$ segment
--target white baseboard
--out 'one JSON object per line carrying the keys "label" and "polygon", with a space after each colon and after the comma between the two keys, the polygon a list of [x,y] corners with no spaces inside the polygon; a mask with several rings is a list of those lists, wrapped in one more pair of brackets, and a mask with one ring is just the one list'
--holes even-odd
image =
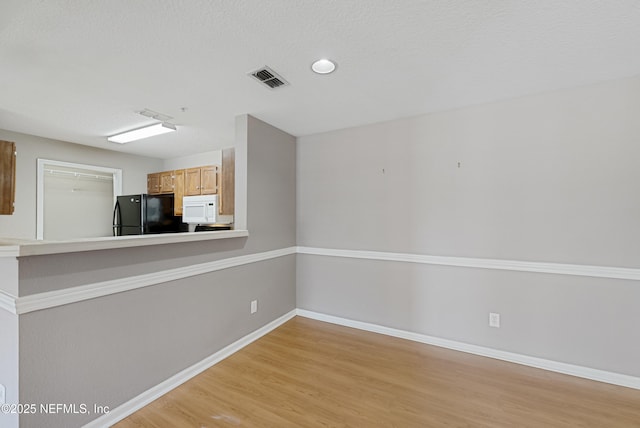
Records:
{"label": "white baseboard", "polygon": [[555,372],[640,390],[640,378],[627,375],[580,366],[509,352],[440,338],[378,325],[319,313],[302,309],[296,309],[296,315],[308,318],[363,330],[382,334],[445,348],[506,361]]}
{"label": "white baseboard", "polygon": [[349,319],[338,317],[301,309],[295,309],[231,344],[212,355],[173,376],[112,410],[108,413],[86,424],[83,428],[98,428],[113,425],[147,405],[192,378],[243,348],[249,344],[272,331],[297,315],[303,317],[382,334],[427,344],[515,363],[551,371],[640,390],[640,378],[616,373],[569,364],[459,342]]}
{"label": "white baseboard", "polygon": [[212,355],[180,372],[159,384],[153,387],[123,404],[113,409],[108,413],[84,425],[84,428],[100,428],[113,425],[147,405],[197,375],[238,351],[293,318],[297,314],[295,309],[231,344]]}

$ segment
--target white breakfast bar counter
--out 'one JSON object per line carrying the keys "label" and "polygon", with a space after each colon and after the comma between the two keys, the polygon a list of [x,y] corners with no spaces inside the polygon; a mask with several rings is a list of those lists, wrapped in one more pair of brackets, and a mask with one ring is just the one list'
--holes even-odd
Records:
{"label": "white breakfast bar counter", "polygon": [[0,257],[16,257],[55,254],[136,247],[167,244],[193,242],[245,237],[249,235],[248,230],[227,230],[223,231],[197,232],[190,232],[109,237],[88,238],[58,241],[0,238]]}

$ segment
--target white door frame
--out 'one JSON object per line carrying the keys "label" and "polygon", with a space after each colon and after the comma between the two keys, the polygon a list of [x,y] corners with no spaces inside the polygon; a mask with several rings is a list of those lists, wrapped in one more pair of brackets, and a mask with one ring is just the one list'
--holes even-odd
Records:
{"label": "white door frame", "polygon": [[47,165],[84,169],[112,174],[113,178],[113,186],[114,204],[117,197],[122,195],[122,170],[120,169],[98,166],[60,161],[37,158],[37,209],[36,240],[43,240],[44,232],[44,166]]}

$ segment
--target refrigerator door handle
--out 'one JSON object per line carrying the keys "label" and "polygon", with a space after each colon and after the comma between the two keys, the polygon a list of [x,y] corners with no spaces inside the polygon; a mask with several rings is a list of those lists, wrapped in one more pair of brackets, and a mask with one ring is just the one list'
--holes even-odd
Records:
{"label": "refrigerator door handle", "polygon": [[112,224],[113,222],[113,236],[121,236],[121,217],[119,201],[116,200],[116,203],[114,208],[113,217]]}
{"label": "refrigerator door handle", "polygon": [[148,233],[147,218],[147,207],[148,197],[146,194],[141,196],[141,202],[140,200],[141,205],[140,212],[140,234],[143,235]]}

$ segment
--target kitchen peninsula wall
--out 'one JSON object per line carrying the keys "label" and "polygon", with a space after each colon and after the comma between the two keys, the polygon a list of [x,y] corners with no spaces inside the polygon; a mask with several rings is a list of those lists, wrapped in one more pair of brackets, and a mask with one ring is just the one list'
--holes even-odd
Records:
{"label": "kitchen peninsula wall", "polygon": [[36,233],[36,159],[41,158],[123,169],[123,194],[142,193],[146,191],[146,176],[148,172],[164,169],[164,161],[160,159],[133,155],[75,144],[67,142],[4,130],[0,129],[0,139],[15,142],[17,151],[15,211],[13,215],[6,215],[0,216],[0,237],[5,238],[28,239],[35,239]]}
{"label": "kitchen peninsula wall", "polygon": [[[15,389],[16,379],[10,379],[14,386],[7,390],[7,402],[36,403],[98,403],[113,409],[252,332],[291,312],[296,306],[296,255],[289,251],[296,246],[296,138],[257,119],[246,115],[238,118],[236,153],[238,175],[236,201],[241,224],[250,230],[248,237],[201,242],[186,242],[136,248],[126,248],[59,254],[19,257],[19,295],[23,297],[95,284],[100,281],[134,281],[136,277],[173,269],[187,269],[241,256],[258,256],[277,251],[280,255],[243,265],[160,282],[149,286],[29,312],[0,319],[7,331],[1,335],[0,349],[5,349],[5,343],[18,343],[19,351],[0,360],[0,376],[10,376],[19,369],[19,398]],[[46,426],[51,428],[81,426],[100,415],[55,414],[20,415],[20,426]],[[259,299],[259,312],[250,315],[249,301]],[[18,426],[5,424],[0,414],[0,426]]]}

